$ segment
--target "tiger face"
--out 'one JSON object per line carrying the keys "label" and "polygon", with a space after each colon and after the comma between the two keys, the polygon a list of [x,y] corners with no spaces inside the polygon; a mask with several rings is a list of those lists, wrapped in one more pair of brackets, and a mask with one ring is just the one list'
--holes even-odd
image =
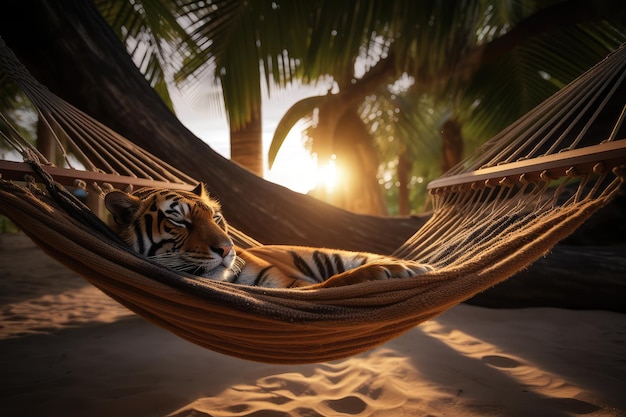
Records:
{"label": "tiger face", "polygon": [[228,226],[222,215],[219,203],[208,196],[201,183],[192,192],[161,189],[142,189],[132,194],[116,191],[109,192],[105,197],[105,205],[112,214],[114,221],[113,227],[118,235],[137,253],[173,269],[194,275],[223,280],[238,272],[236,264],[237,256],[232,239],[227,235]]}

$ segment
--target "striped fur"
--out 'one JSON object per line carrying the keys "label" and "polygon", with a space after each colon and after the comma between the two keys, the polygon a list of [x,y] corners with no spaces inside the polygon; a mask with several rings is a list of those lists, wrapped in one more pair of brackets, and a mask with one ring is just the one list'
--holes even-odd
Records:
{"label": "striped fur", "polygon": [[417,263],[369,253],[294,246],[270,245],[246,249],[236,248],[228,234],[228,226],[222,215],[219,203],[208,196],[203,186],[199,184],[192,192],[145,188],[131,194],[115,191],[109,192],[105,197],[105,203],[113,218],[112,228],[135,252],[174,270],[200,277],[248,285],[278,288],[288,288],[314,285],[325,286],[345,285],[372,280],[415,276],[432,270],[429,266]]}

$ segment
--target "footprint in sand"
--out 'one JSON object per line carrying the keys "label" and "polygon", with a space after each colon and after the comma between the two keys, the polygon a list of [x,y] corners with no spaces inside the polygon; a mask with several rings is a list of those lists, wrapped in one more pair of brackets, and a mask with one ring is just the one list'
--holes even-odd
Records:
{"label": "footprint in sand", "polygon": [[328,407],[339,413],[348,414],[352,414],[356,415],[362,413],[368,406],[363,400],[355,396],[348,396],[342,399],[334,400],[328,400],[324,402],[328,405]]}
{"label": "footprint in sand", "polygon": [[513,359],[507,357],[496,355],[487,355],[482,357],[482,360],[488,364],[500,368],[509,368],[509,369],[518,367],[523,364]]}

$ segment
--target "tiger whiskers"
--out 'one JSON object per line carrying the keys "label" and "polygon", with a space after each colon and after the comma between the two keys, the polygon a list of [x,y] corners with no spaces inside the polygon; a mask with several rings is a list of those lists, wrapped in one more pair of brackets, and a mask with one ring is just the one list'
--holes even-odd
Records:
{"label": "tiger whiskers", "polygon": [[227,282],[236,282],[236,281],[246,264],[244,260],[236,255],[231,266],[223,272],[223,276],[221,280]]}
{"label": "tiger whiskers", "polygon": [[230,269],[234,274],[236,278],[241,272],[245,266],[245,261],[241,258],[239,256],[235,256],[235,259]]}
{"label": "tiger whiskers", "polygon": [[178,253],[164,253],[150,256],[147,258],[169,268],[181,272],[186,272],[195,275],[203,276],[208,269],[201,263],[191,261],[183,257]]}

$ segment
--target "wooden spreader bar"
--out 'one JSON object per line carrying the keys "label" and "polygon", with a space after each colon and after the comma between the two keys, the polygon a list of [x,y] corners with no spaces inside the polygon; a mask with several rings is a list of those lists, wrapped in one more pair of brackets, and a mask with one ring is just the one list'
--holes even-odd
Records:
{"label": "wooden spreader bar", "polygon": [[552,179],[557,179],[567,175],[578,175],[586,174],[598,169],[609,169],[626,163],[626,139],[616,140],[591,146],[533,158],[481,169],[466,173],[442,178],[432,181],[428,185],[428,190],[434,190],[449,187],[477,183],[484,183],[489,180],[499,181],[508,180],[515,182],[523,175],[525,180],[536,181],[545,176]]}
{"label": "wooden spreader bar", "polygon": [[[175,189],[183,189],[190,190],[194,186],[186,183],[179,183],[127,176],[64,168],[44,164],[43,168],[47,172],[58,182],[66,186],[77,186],[77,180],[82,180],[88,185],[93,182],[100,184],[106,183],[111,185],[115,188],[124,189],[126,186],[131,185],[136,188],[147,187],[157,187]],[[7,180],[20,181],[24,181],[25,175],[29,174],[33,175],[35,172],[29,163],[12,161],[0,160],[0,170],[1,178]]]}

